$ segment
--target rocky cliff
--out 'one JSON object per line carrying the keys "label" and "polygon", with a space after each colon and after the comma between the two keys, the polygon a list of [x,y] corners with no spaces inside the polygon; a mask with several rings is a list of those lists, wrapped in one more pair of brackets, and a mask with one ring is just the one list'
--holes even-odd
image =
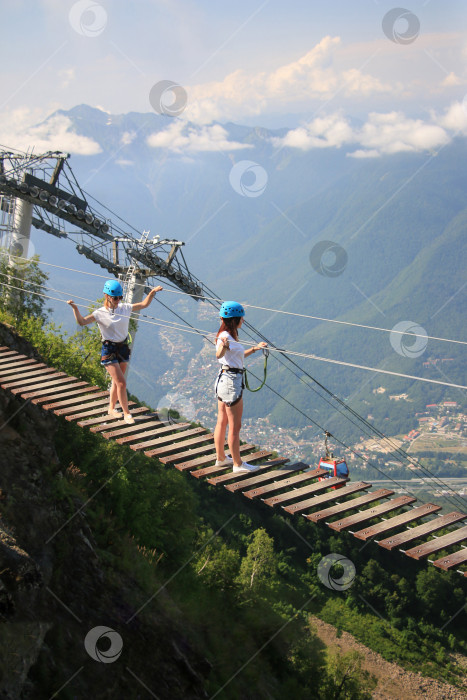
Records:
{"label": "rocky cliff", "polygon": [[[115,567],[97,545],[82,498],[63,488],[66,466],[59,463],[54,447],[54,435],[60,425],[58,420],[30,403],[25,403],[0,390],[0,696],[5,699],[74,698],[202,698],[207,696],[204,687],[210,664],[190,644],[180,613],[164,599],[147,606],[142,614],[130,619],[148,598],[125,568]],[[10,328],[0,325],[0,343],[31,357],[38,357],[33,348]],[[134,557],[141,556],[135,547]]]}

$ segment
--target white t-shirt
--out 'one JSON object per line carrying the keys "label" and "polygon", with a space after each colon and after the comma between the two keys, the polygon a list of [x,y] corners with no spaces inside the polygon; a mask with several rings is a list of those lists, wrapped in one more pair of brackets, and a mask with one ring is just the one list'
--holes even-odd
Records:
{"label": "white t-shirt", "polygon": [[224,331],[219,334],[216,347],[222,346],[221,338],[228,338],[230,349],[226,350],[224,356],[218,359],[220,365],[241,369],[244,367],[244,347],[229,334],[228,331]]}
{"label": "white t-shirt", "polygon": [[92,314],[98,325],[103,340],[109,340],[115,342],[123,342],[127,337],[130,317],[132,309],[132,304],[126,303],[119,303],[115,310],[111,310],[103,307],[93,311]]}

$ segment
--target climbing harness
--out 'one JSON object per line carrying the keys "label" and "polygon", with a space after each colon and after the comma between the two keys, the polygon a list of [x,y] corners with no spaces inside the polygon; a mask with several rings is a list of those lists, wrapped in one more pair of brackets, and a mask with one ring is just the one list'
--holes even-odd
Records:
{"label": "climbing harness", "polygon": [[258,392],[264,385],[266,381],[267,377],[267,364],[269,355],[269,351],[267,348],[263,348],[264,362],[263,376],[263,380],[261,384],[256,389],[251,389],[248,383],[247,375],[247,371],[245,368],[244,377],[244,381],[246,389],[253,393]]}
{"label": "climbing harness", "polygon": [[116,342],[107,340],[103,340],[101,354],[101,363],[108,364],[115,361],[119,362],[128,362],[131,352],[130,348],[128,346],[128,337],[123,342]]}

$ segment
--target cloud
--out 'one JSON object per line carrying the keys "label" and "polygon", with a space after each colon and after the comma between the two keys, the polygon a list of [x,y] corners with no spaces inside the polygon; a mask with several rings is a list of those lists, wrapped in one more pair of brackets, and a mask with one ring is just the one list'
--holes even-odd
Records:
{"label": "cloud", "polygon": [[443,127],[456,133],[467,135],[467,97],[463,103],[457,102],[453,103],[447,110],[443,116],[439,118],[439,122]]}
{"label": "cloud", "polygon": [[59,71],[58,75],[61,80],[60,88],[65,89],[75,80],[75,68],[66,68]]}
{"label": "cloud", "polygon": [[340,147],[345,144],[353,142],[355,138],[352,128],[348,121],[338,112],[329,116],[317,118],[302,127],[289,131],[283,139],[273,139],[274,144],[278,147],[283,146],[288,146],[305,150],[309,150],[315,148]]}
{"label": "cloud", "polygon": [[434,149],[447,144],[451,138],[442,127],[435,124],[428,124],[419,119],[409,119],[401,112],[394,111],[386,114],[370,113],[368,120],[357,134],[357,140],[366,150],[374,150],[381,154],[392,154],[400,152],[420,152]]}
{"label": "cloud", "polygon": [[254,74],[249,74],[242,70],[237,70],[229,74],[221,81],[202,84],[187,88],[188,96],[188,105],[183,115],[185,120],[200,123],[209,123],[215,120],[240,118],[246,115],[253,116],[272,109],[283,109],[284,104],[309,105],[310,100],[324,101],[331,98],[338,92],[343,96],[354,98],[365,98],[374,93],[392,93],[397,91],[398,87],[387,84],[357,68],[343,69],[336,67],[334,59],[340,47],[341,41],[339,37],[326,36],[308,52],[297,60],[279,67],[271,72],[261,72]]}
{"label": "cloud", "polygon": [[121,145],[129,145],[133,142],[137,135],[138,134],[134,131],[128,132],[130,131],[125,131],[121,136],[121,137],[120,141]]}
{"label": "cloud", "polygon": [[98,143],[89,137],[78,135],[72,129],[72,121],[64,115],[56,114],[39,124],[33,125],[38,119],[38,113],[27,109],[17,109],[8,114],[4,114],[0,128],[0,142],[9,147],[25,151],[32,148],[37,153],[52,150],[57,150],[82,155],[94,155],[100,153],[102,149]]}
{"label": "cloud", "polygon": [[459,86],[465,84],[465,80],[462,79],[453,72],[450,72],[444,79],[442,82],[442,86],[445,87]]}
{"label": "cloud", "polygon": [[433,114],[431,122],[410,118],[398,110],[387,113],[371,112],[362,127],[354,127],[340,112],[316,119],[288,132],[284,137],[272,139],[274,146],[295,148],[306,151],[316,148],[324,148],[348,146],[357,146],[356,150],[348,152],[350,156],[358,158],[371,158],[386,154],[393,154],[401,152],[418,152],[429,151],[443,146],[450,142],[451,138],[449,131],[467,133],[467,112],[460,103],[454,103],[442,117]]}
{"label": "cloud", "polygon": [[177,120],[170,127],[164,131],[156,132],[148,136],[147,143],[150,147],[167,149],[177,153],[216,151],[228,151],[251,148],[251,145],[234,142],[229,141],[227,132],[222,126],[217,125],[198,127],[186,125],[183,121]]}
{"label": "cloud", "polygon": [[315,47],[297,61],[293,62],[281,67],[268,76],[264,82],[269,97],[284,97],[292,91],[307,89],[318,95],[327,95],[337,88],[338,77],[331,63],[333,52],[340,43],[340,38],[326,36]]}

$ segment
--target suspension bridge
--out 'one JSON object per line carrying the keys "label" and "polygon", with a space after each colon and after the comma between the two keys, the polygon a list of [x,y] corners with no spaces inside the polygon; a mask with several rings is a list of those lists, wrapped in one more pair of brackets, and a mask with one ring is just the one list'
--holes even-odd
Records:
{"label": "suspension bridge", "polygon": [[215,466],[216,456],[212,433],[200,426],[195,426],[181,418],[180,423],[162,419],[149,408],[130,402],[136,424],[128,426],[121,420],[108,417],[109,393],[34,358],[3,346],[0,350],[0,387],[22,403],[31,402],[42,410],[75,423],[81,427],[156,460],[161,464],[254,501],[259,501],[290,516],[298,515],[307,519],[311,525],[321,525],[338,532],[346,531],[362,542],[372,541],[386,550],[397,551],[414,560],[428,560],[436,567],[445,571],[454,570],[467,578],[467,570],[460,569],[467,561],[467,547],[461,544],[467,540],[467,515],[456,510],[441,514],[442,507],[434,503],[417,504],[417,499],[410,495],[397,495],[389,488],[373,488],[371,483],[339,477],[329,477],[325,469],[311,467],[303,462],[292,463],[252,444],[241,445],[242,456],[250,463],[259,463],[259,470],[253,475],[233,472],[230,466]]}
{"label": "suspension bridge", "polygon": [[[146,407],[133,407],[136,425],[128,426],[107,416],[108,392],[4,346],[0,351],[0,386],[23,402],[27,401],[92,431],[199,479],[278,509],[291,516],[298,515],[336,531],[346,531],[365,543],[372,540],[387,550],[400,550],[413,559],[427,558],[437,567],[466,575],[467,547],[463,546],[467,531],[463,500],[449,487],[447,500],[456,509],[442,515],[440,505],[419,502],[413,495],[395,495],[401,485],[393,478],[394,488],[373,488],[371,483],[334,476],[324,479],[325,472],[301,462],[290,464],[288,459],[274,458],[273,453],[249,444],[242,446],[241,451],[246,461],[261,464],[254,476],[232,472],[228,467],[216,467],[213,435],[203,428],[189,423],[165,421]],[[0,282],[7,294],[29,293],[64,303],[64,299],[51,295],[53,288],[28,289],[19,262],[28,256],[31,227],[74,243],[77,252],[122,281],[125,301],[129,303],[140,301],[147,285],[163,278],[166,291],[185,295],[219,309],[221,298],[189,271],[182,251],[183,241],[149,237],[149,231],[139,232],[81,188],[69,164],[67,154],[52,152],[38,155],[6,149],[0,151],[0,244],[6,244],[9,269]],[[246,321],[243,330],[255,345],[259,339],[266,341],[280,366],[368,437],[378,437],[391,445],[391,440],[298,364],[297,359],[307,358],[415,380],[464,389],[464,385],[398,373],[280,348]],[[156,300],[182,322],[171,322],[146,315],[138,318],[138,322],[173,328],[198,335],[213,343],[212,333],[195,327],[157,298]],[[443,488],[447,484],[394,443],[394,457],[402,465],[415,464],[423,478],[433,480]],[[388,329],[255,306],[265,311],[358,327],[373,332],[395,332]],[[265,381],[265,386],[324,434],[326,428]],[[338,444],[378,471],[383,478],[390,478],[380,469],[333,435]],[[466,345],[466,341],[434,337],[433,340]],[[82,271],[74,271],[97,277],[101,275]]]}

